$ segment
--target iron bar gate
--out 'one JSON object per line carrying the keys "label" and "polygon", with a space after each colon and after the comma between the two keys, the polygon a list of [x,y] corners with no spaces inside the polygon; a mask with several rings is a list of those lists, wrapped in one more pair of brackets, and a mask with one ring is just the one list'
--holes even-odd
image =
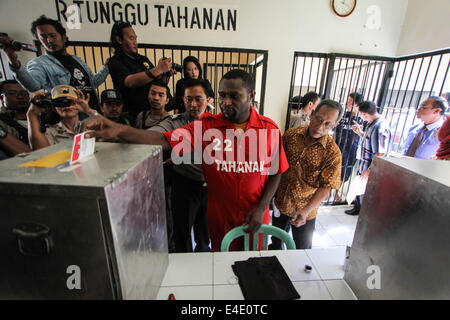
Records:
{"label": "iron bar gate", "polygon": [[[374,56],[364,56],[332,53],[334,54],[295,52],[292,71],[290,92],[285,126],[287,130],[291,116],[298,110],[298,104],[296,96],[302,96],[310,91],[315,91],[323,98],[329,98],[337,101],[345,107],[350,93],[357,92],[362,94],[364,100],[370,100],[376,103],[382,116],[389,122],[393,135],[393,139],[390,146],[389,155],[400,155],[403,151],[402,145],[410,127],[418,122],[415,116],[415,111],[425,98],[432,95],[438,95],[450,100],[450,82],[449,78],[450,54],[450,49],[415,55],[395,58]],[[344,172],[343,176],[350,174],[349,180],[341,186],[338,192],[331,193],[325,204],[331,205],[344,203],[354,172]],[[344,164],[343,169],[352,171],[351,163],[349,168]],[[347,135],[338,139],[349,139]],[[353,107],[349,106],[349,111],[353,111]]]}
{"label": "iron bar gate", "polygon": [[[261,50],[230,48],[223,48],[192,46],[139,44],[138,53],[145,56],[156,66],[158,61],[163,57],[171,58],[173,62],[182,65],[184,58],[191,55],[195,56],[199,61],[202,66],[204,78],[210,81],[216,97],[220,81],[223,75],[230,70],[235,68],[242,69],[250,73],[255,80],[255,84],[257,97],[253,103],[259,107],[259,112],[263,115],[266,81],[268,50]],[[77,55],[87,63],[94,73],[98,71],[106,60],[113,55],[113,49],[109,42],[94,42],[70,41],[67,47],[67,51],[71,54]],[[182,74],[178,73],[170,79],[168,85],[173,96],[177,81],[182,78]],[[109,75],[105,82],[98,89],[99,96],[103,90],[113,88],[112,80]],[[215,113],[221,112],[218,107],[217,99],[214,99]]]}

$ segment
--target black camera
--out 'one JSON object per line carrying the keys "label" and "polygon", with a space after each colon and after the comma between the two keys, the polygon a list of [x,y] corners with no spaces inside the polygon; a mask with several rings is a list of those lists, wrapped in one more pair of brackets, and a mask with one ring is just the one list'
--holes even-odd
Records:
{"label": "black camera", "polygon": [[50,109],[52,106],[52,102],[51,95],[47,93],[46,94],[44,97],[35,97],[30,100],[31,103],[41,108],[43,108]]}
{"label": "black camera", "polygon": [[[172,62],[172,69],[176,71],[181,73],[183,70],[183,66],[179,64]],[[162,60],[166,60],[168,58],[164,57],[163,56]]]}

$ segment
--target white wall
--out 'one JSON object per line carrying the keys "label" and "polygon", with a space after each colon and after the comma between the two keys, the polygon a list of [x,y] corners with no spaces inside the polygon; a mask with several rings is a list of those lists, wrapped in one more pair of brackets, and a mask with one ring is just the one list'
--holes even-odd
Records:
{"label": "white wall", "polygon": [[405,21],[403,26],[399,43],[396,55],[400,56],[423,52],[431,51],[450,47],[450,25],[449,21],[450,15],[450,0],[409,0]]}
{"label": "white wall", "polygon": [[[134,0],[126,2],[148,4],[152,11],[150,15],[151,24],[145,27],[139,26],[135,27],[139,42],[147,43],[226,47],[269,50],[265,105],[265,115],[270,117],[283,128],[286,113],[294,51],[333,52],[389,56],[395,56],[409,0],[358,0],[356,8],[352,15],[346,18],[340,18],[333,13],[330,7],[330,0],[216,0],[197,1],[167,0],[161,2],[152,0],[138,1]],[[153,8],[154,4],[168,4],[184,6],[188,3],[191,6],[211,8],[238,9],[237,31],[220,31],[161,28],[157,26],[157,11]],[[51,17],[56,18],[55,0],[1,0],[0,5],[0,29],[24,41],[31,41],[29,30],[31,21],[43,12]],[[69,30],[68,35],[73,40],[108,41],[111,25],[105,24],[89,24],[83,23],[80,30]],[[371,30],[365,26],[371,15],[366,11],[370,5],[378,5],[381,13],[379,29]],[[72,1],[64,0],[70,5]]]}

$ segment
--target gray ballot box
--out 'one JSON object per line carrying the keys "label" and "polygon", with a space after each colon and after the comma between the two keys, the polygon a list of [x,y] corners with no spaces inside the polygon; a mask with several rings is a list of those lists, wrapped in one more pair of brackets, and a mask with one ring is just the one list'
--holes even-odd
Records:
{"label": "gray ballot box", "polygon": [[168,251],[166,225],[162,151],[160,146],[139,145],[112,143],[97,143],[95,155],[78,165],[71,166],[66,162],[55,167],[43,168],[20,167],[21,164],[48,156],[64,150],[71,150],[72,142],[63,142],[23,156],[0,161],[0,299],[155,299],[168,265]]}
{"label": "gray ballot box", "polygon": [[376,157],[372,166],[349,257],[347,261],[344,279],[359,299],[450,299],[450,161],[403,158],[382,158]]}

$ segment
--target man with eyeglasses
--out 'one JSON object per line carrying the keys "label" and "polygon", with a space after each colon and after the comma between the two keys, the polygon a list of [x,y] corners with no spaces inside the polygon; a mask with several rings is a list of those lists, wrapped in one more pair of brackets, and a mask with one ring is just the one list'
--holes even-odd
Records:
{"label": "man with eyeglasses", "polygon": [[421,159],[429,159],[436,154],[440,144],[440,142],[437,135],[439,130],[442,126],[444,120],[443,116],[448,108],[448,102],[444,98],[437,96],[431,96],[422,102],[416,113],[417,118],[424,122],[411,127],[409,131],[403,146],[403,155]]}
{"label": "man with eyeglasses", "polygon": [[[287,130],[283,137],[283,143],[290,167],[282,176],[275,198],[274,202],[280,213],[278,217],[274,215],[272,224],[288,232],[292,227],[292,234],[297,249],[311,249],[317,213],[321,202],[326,199],[331,189],[339,189],[341,181],[341,151],[329,133],[333,128],[337,126],[343,113],[343,109],[340,104],[332,100],[324,100],[319,103],[311,117],[309,127],[298,127]],[[282,245],[279,239],[272,237],[271,250],[280,250]]]}
{"label": "man with eyeglasses", "polygon": [[81,90],[77,90],[69,85],[58,85],[51,90],[52,102],[52,109],[60,116],[60,122],[54,125],[47,127],[44,133],[41,130],[39,117],[42,112],[46,111],[46,109],[37,105],[40,99],[44,97],[45,93],[41,92],[35,93],[34,99],[35,103],[32,102],[27,114],[29,126],[28,131],[30,145],[33,150],[39,149],[68,140],[72,140],[75,135],[81,132],[81,123],[78,116],[80,111],[87,113],[89,115],[99,115],[97,111],[90,108],[88,104],[89,98],[89,94],[85,97]]}
{"label": "man with eyeglasses", "polygon": [[[199,164],[183,164],[173,165],[171,172],[171,207],[173,219],[173,233],[175,249],[176,252],[206,252],[212,250],[209,246],[210,241],[206,214],[208,195],[208,191],[201,165]],[[165,119],[155,126],[151,127],[149,130],[163,133],[171,131],[182,127],[200,118],[206,111],[208,105],[212,99],[208,94],[209,84],[201,79],[188,79],[184,84],[184,89],[183,98],[186,109],[184,113],[178,114]],[[191,231],[193,228],[194,234],[195,248],[192,247]]]}
{"label": "man with eyeglasses", "polygon": [[28,144],[28,138],[27,129],[28,127],[26,115],[29,105],[29,96],[28,91],[24,90],[18,82],[14,80],[7,80],[0,83],[0,99],[5,110],[6,111],[0,113],[0,160],[22,153],[30,152],[31,150]]}
{"label": "man with eyeglasses", "polygon": [[160,122],[169,117],[169,113],[165,109],[165,107],[169,101],[169,97],[170,91],[166,84],[158,80],[154,80],[151,84],[149,89],[148,96],[148,100],[150,107],[138,114],[136,121],[136,128],[141,129],[147,129],[156,125]]}

